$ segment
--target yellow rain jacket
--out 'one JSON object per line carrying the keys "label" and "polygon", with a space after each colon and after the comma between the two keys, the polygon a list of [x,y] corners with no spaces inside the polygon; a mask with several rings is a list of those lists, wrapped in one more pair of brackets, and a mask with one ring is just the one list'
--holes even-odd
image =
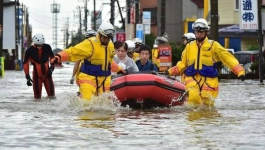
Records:
{"label": "yellow rain jacket", "polygon": [[159,49],[157,48],[153,48],[152,51],[152,63],[154,64],[159,68],[160,63],[159,54]]}
{"label": "yellow rain jacket", "polygon": [[84,62],[84,60],[81,60],[79,64],[79,66],[75,76],[76,84],[79,85],[79,79],[78,79],[80,72],[81,67]]}
{"label": "yellow rain jacket", "polygon": [[99,93],[106,92],[110,90],[111,76],[111,71],[110,67],[112,67],[113,71],[119,72],[122,69],[113,61],[113,57],[115,53],[114,44],[110,41],[107,46],[102,45],[98,35],[97,37],[93,37],[86,39],[82,42],[59,53],[58,53],[61,57],[61,61],[71,61],[84,60],[82,65],[80,69],[80,73],[78,76],[80,87],[81,98],[88,100],[90,100],[92,95],[98,95]]}
{"label": "yellow rain jacket", "polygon": [[176,65],[168,70],[170,75],[181,75],[183,72],[185,75],[185,87],[189,90],[189,94],[188,103],[195,104],[200,104],[213,105],[213,101],[211,101],[211,98],[216,98],[218,95],[218,85],[219,87],[218,78],[218,73],[216,63],[220,61],[239,77],[240,76],[245,74],[243,67],[239,63],[236,58],[225,49],[217,42],[207,38],[200,44],[195,41],[193,41],[187,44],[182,54],[181,62],[180,60]]}

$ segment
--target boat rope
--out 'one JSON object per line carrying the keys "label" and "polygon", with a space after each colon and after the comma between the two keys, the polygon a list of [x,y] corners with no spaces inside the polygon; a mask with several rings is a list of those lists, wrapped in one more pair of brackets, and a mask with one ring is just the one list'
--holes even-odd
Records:
{"label": "boat rope", "polygon": [[185,97],[189,89],[188,89],[186,90],[185,91],[182,95],[181,93],[181,97],[180,95],[177,99],[174,98],[172,99],[170,104],[169,105],[170,108],[173,104],[173,103],[178,102],[180,102],[184,100],[183,97],[184,99],[184,95]]}

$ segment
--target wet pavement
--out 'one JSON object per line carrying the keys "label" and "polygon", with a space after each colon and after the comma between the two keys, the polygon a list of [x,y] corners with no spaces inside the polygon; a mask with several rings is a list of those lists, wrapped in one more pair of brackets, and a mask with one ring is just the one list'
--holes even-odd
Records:
{"label": "wet pavement", "polygon": [[34,101],[32,87],[27,87],[25,76],[23,71],[5,71],[5,78],[0,78],[0,149],[95,149],[113,150],[122,149],[163,149],[167,150],[174,149],[189,149],[193,150],[200,149],[237,149],[241,150],[260,149],[265,149],[265,105],[264,86],[259,84],[259,80],[247,80],[243,82],[240,80],[221,80],[219,97],[215,103],[215,108],[209,109],[199,109],[193,110],[185,106],[181,106],[170,108],[147,110],[133,110],[117,106],[117,104],[106,98],[113,93],[103,95],[92,100],[89,106],[76,96],[78,87],[69,83],[73,65],[66,65],[62,68],[57,68],[54,72],[54,80],[56,91],[56,99],[47,99],[44,87],[43,90],[43,99]]}

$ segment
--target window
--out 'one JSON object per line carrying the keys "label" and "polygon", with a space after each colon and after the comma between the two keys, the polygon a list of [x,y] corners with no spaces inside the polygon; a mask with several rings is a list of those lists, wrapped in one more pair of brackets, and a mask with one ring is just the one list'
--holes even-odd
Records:
{"label": "window", "polygon": [[157,12],[157,8],[143,8],[143,11],[150,11],[151,13],[151,25],[156,25],[157,23],[157,16],[156,18]]}
{"label": "window", "polygon": [[235,10],[235,11],[239,11],[239,0],[235,0],[235,8],[234,6]]}

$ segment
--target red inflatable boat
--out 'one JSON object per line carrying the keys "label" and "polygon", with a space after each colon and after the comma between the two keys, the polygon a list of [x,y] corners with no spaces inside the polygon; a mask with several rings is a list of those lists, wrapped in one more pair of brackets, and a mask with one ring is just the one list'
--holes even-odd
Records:
{"label": "red inflatable boat", "polygon": [[111,85],[111,91],[113,91],[123,107],[129,105],[130,108],[139,109],[144,109],[144,108],[148,109],[158,107],[166,107],[173,106],[182,105],[186,99],[185,86],[180,82],[171,78],[166,77],[161,75],[157,75],[149,73],[132,73],[134,74],[129,74],[118,77],[113,79]]}

